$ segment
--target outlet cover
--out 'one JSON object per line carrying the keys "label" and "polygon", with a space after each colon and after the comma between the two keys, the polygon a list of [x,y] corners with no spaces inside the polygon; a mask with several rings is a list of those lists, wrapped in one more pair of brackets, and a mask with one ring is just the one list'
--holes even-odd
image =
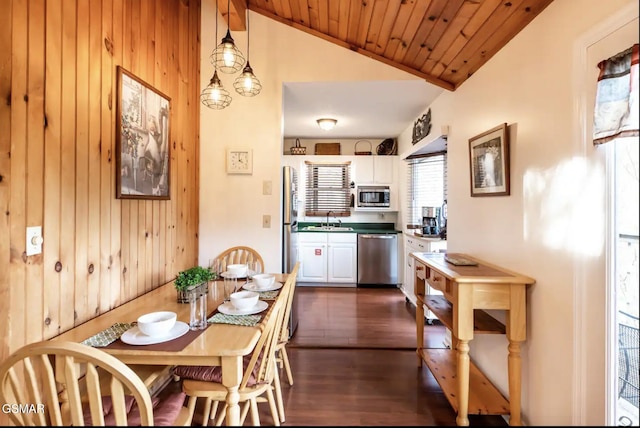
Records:
{"label": "outlet cover", "polygon": [[271,216],[269,215],[263,215],[263,228],[270,228],[271,226]]}

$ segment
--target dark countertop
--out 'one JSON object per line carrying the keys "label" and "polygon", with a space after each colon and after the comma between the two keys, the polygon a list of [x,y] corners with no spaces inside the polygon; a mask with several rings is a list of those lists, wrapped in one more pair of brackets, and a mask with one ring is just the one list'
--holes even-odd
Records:
{"label": "dark countertop", "polygon": [[[354,229],[350,231],[336,230],[331,231],[323,230],[303,230],[304,227],[311,226],[321,226],[321,223],[317,222],[299,222],[297,231],[301,233],[316,233],[320,232],[329,233],[348,233],[371,234],[401,234],[402,230],[395,230],[395,223],[348,223],[344,222],[340,225],[343,227],[351,227]],[[337,225],[336,221],[329,223],[332,225]]]}

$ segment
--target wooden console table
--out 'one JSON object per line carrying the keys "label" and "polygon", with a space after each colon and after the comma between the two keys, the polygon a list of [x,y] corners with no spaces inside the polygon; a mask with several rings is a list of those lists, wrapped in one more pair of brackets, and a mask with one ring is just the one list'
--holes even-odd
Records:
{"label": "wooden console table", "polygon": [[[446,261],[444,253],[414,253],[410,255],[415,259],[414,268],[415,278],[417,342],[418,366],[424,361],[431,371],[457,414],[456,423],[461,426],[469,426],[468,414],[495,415],[510,414],[509,425],[521,425],[521,365],[520,348],[526,337],[526,286],[536,283],[533,279],[490,264],[465,254],[449,254],[450,256],[467,259],[479,263],[475,266],[456,266]],[[469,359],[469,341],[477,334],[506,334],[509,342],[508,355],[509,401],[500,392]],[[427,306],[452,333],[452,349],[424,349],[424,308],[423,304]],[[489,315],[485,310],[506,310],[506,325]],[[443,295],[425,295],[425,281],[433,288],[441,291]]]}

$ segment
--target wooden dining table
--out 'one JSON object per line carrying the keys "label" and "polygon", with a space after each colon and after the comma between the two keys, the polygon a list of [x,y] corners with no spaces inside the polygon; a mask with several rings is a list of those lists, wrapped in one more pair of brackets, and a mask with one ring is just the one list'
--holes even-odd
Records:
{"label": "wooden dining table", "polygon": [[[157,350],[146,347],[131,346],[111,348],[107,347],[98,348],[118,358],[126,364],[167,366],[171,365],[194,366],[222,366],[222,383],[228,390],[226,402],[228,406],[226,414],[227,425],[236,426],[240,424],[239,387],[243,374],[243,356],[250,354],[257,343],[273,305],[270,305],[259,323],[253,327],[216,323],[211,324],[180,351]],[[190,304],[178,303],[175,288],[172,281],[155,289],[51,339],[68,341],[81,342],[117,323],[131,323],[144,314],[157,311],[172,311],[177,313],[177,320],[189,324],[190,312]],[[212,281],[209,286],[207,312],[212,313],[223,301],[223,281]],[[288,274],[276,274],[276,281],[284,284]],[[276,298],[285,298],[281,292]]]}

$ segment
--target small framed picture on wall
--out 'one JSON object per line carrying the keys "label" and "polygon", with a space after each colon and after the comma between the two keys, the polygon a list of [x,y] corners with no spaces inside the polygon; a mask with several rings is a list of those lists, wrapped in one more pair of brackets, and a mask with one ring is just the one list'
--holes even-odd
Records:
{"label": "small framed picture on wall", "polygon": [[509,145],[507,129],[507,123],[502,124],[483,133],[473,137],[469,141],[470,179],[471,197],[484,196],[502,196],[510,194],[509,162]]}

